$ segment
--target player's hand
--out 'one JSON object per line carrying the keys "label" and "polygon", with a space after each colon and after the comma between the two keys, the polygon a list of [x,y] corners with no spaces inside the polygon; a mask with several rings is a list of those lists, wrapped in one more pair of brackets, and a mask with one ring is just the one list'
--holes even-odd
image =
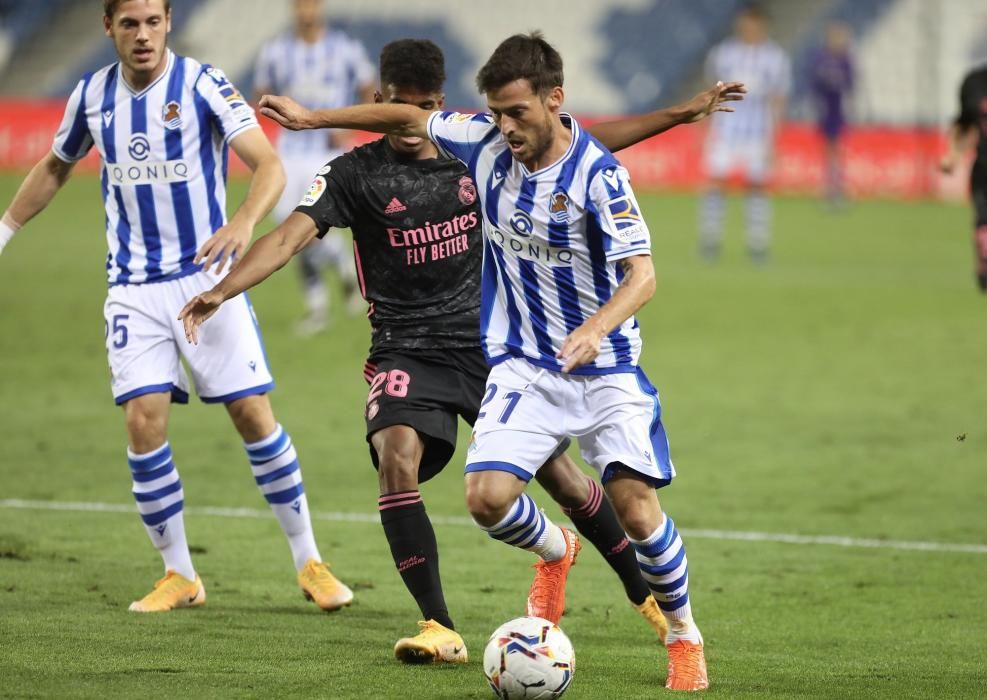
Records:
{"label": "player's hand", "polygon": [[289,97],[284,96],[264,95],[259,102],[260,112],[265,116],[275,121],[283,127],[294,131],[314,128],[313,122],[311,118],[311,110],[305,108]]}
{"label": "player's hand", "polygon": [[598,356],[603,338],[606,334],[600,326],[588,320],[566,337],[556,357],[563,361],[562,373],[566,373],[591,362]]}
{"label": "player's hand", "polygon": [[688,121],[692,123],[700,121],[717,112],[734,112],[733,107],[728,103],[743,100],[747,90],[743,82],[728,82],[718,81],[714,86],[707,90],[698,94],[685,104],[690,115]]}
{"label": "player's hand", "polygon": [[198,327],[214,314],[224,301],[222,293],[211,290],[195,297],[187,303],[178,316],[178,320],[183,322],[186,339],[189,343],[198,344]]}
{"label": "player's hand", "polygon": [[231,222],[216,231],[200,248],[194,260],[196,264],[203,263],[203,269],[208,271],[211,266],[216,264],[216,274],[221,274],[228,259],[230,263],[230,271],[234,268],[245,252],[250,242],[252,234],[251,228]]}

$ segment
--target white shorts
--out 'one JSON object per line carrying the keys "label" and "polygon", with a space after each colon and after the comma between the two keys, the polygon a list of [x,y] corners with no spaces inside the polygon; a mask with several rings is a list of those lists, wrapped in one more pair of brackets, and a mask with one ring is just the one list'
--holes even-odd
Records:
{"label": "white shorts", "polygon": [[222,277],[212,272],[199,272],[169,281],[136,285],[118,285],[110,288],[104,306],[106,342],[113,395],[117,405],[144,394],[170,391],[174,402],[184,403],[188,401],[189,382],[180,358],[184,358],[191,372],[197,394],[205,403],[224,403],[246,396],[268,392],[274,388],[255,315],[245,293],[224,303],[216,314],[201,326],[198,346],[187,343],[178,313],[192,297],[213,287]]}
{"label": "white shorts", "polygon": [[528,482],[567,436],[577,437],[582,458],[598,472],[604,484],[611,478],[618,467],[635,473],[656,487],[667,485],[675,475],[661,413],[658,393],[639,367],[636,372],[588,376],[565,375],[536,367],[522,359],[511,358],[493,367],[487,380],[486,391],[468,452],[466,472],[487,471],[507,471]]}
{"label": "white shorts", "polygon": [[342,153],[337,151],[327,151],[322,153],[310,154],[281,154],[281,159],[286,175],[286,185],[281,197],[273,211],[277,223],[283,222],[295,209],[299,204],[312,184],[320,169]]}
{"label": "white shorts", "polygon": [[717,179],[726,178],[736,173],[740,173],[752,183],[761,184],[766,182],[770,174],[770,145],[767,140],[760,139],[746,140],[737,140],[713,136],[707,143],[705,151],[705,166],[709,177]]}

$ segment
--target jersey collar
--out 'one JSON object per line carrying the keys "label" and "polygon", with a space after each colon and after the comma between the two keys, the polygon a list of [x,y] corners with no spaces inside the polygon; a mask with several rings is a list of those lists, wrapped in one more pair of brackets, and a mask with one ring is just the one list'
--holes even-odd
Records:
{"label": "jersey collar", "polygon": [[580,137],[581,130],[575,119],[567,112],[561,112],[560,116],[563,126],[568,126],[572,133],[572,138],[567,150],[560,158],[551,164],[533,172],[529,172],[524,164],[517,160],[522,172],[526,178],[536,178],[564,164],[572,155],[576,148],[577,143]]}
{"label": "jersey collar", "polygon": [[137,91],[129,85],[123,75],[122,68],[122,63],[118,62],[117,66],[120,82],[125,88],[134,98],[138,98],[142,97],[161,81],[169,75],[174,63],[174,54],[170,49],[166,49],[166,67],[160,76],[141,91]]}

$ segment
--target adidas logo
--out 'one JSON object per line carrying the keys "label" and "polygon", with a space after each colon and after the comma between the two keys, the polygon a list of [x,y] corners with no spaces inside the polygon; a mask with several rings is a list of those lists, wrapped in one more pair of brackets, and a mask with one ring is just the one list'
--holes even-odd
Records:
{"label": "adidas logo", "polygon": [[384,210],[385,214],[391,215],[402,212],[407,210],[407,207],[403,204],[395,197],[390,202]]}

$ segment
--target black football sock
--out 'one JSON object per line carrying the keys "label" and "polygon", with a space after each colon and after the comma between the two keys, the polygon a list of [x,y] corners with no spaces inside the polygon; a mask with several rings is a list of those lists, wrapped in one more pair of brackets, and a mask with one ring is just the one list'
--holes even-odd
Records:
{"label": "black football sock", "polygon": [[570,518],[580,534],[591,542],[621,579],[628,599],[635,605],[639,605],[645,601],[650,594],[650,589],[642,577],[636,555],[617,519],[612,507],[603,490],[595,480],[588,479],[591,494],[583,506],[574,509],[562,508],[563,512]]}
{"label": "black football sock", "polygon": [[450,629],[454,629],[444,598],[439,572],[437,544],[433,528],[418,490],[382,495],[378,502],[381,521],[396,566],[408,590],[416,600],[424,619],[432,619]]}

